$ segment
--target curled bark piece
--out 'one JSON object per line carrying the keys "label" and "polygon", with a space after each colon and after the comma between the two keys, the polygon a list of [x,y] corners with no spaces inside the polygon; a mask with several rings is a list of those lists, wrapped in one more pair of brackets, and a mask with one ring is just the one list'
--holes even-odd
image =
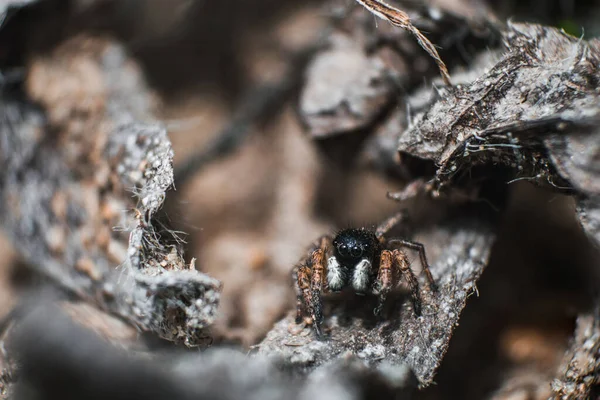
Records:
{"label": "curled bark piece", "polygon": [[398,151],[420,158],[433,161],[438,167],[433,184],[434,191],[454,182],[478,165],[501,165],[513,170],[508,180],[528,180],[559,189],[569,189],[569,184],[563,181],[548,156],[543,140],[549,134],[564,134],[578,130],[592,119],[597,119],[600,112],[598,87],[600,54],[596,40],[588,42],[570,36],[554,28],[528,24],[509,24],[505,36],[507,52],[489,71],[471,83],[440,91],[439,97],[428,110],[413,119],[413,124],[399,138]]}
{"label": "curled bark piece", "polygon": [[392,88],[386,81],[386,66],[375,57],[368,57],[359,44],[354,43],[352,39],[342,34],[334,34],[330,39],[330,48],[319,54],[307,71],[308,81],[304,88],[300,101],[300,108],[311,135],[319,138],[328,136],[334,133],[347,132],[361,128],[373,121],[390,102],[392,94]]}
{"label": "curled bark piece", "polygon": [[[173,181],[172,150],[166,131],[151,115],[153,99],[146,87],[137,68],[118,44],[102,39],[80,36],[61,44],[48,55],[35,57],[28,67],[24,93],[6,90],[2,91],[3,115],[0,127],[0,212],[4,228],[16,246],[33,267],[65,289],[125,319],[142,330],[151,331],[163,338],[191,346],[204,343],[203,329],[214,320],[219,297],[220,282],[196,271],[184,262],[176,234],[159,226],[156,216]],[[40,107],[31,105],[32,98]]]}
{"label": "curled bark piece", "polygon": [[[332,31],[328,38],[328,47],[317,54],[307,70],[307,81],[302,91],[299,104],[300,114],[310,135],[320,139],[335,135],[369,129],[400,102],[403,95],[422,83],[424,79],[432,79],[436,71],[429,56],[422,52],[409,33],[392,25],[378,23],[371,15],[358,8],[349,8],[344,10],[344,18],[338,21],[332,21]],[[494,26],[485,20],[474,21],[469,18],[422,6],[415,11],[420,26],[424,26],[436,40],[443,40],[444,51],[449,57],[449,62],[462,64],[465,60],[455,54],[460,52],[463,57],[470,58],[475,49],[482,49],[497,46],[498,35]],[[449,37],[447,31],[461,31],[460,35]],[[465,54],[464,49],[470,49]]]}

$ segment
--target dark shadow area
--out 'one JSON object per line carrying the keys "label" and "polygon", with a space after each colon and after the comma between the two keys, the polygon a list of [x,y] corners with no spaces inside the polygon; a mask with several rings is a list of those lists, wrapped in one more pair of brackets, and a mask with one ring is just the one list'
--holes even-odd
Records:
{"label": "dark shadow area", "polygon": [[[573,332],[576,315],[593,308],[593,293],[598,290],[598,271],[594,269],[599,255],[575,220],[573,204],[569,198],[540,190],[528,184],[512,185],[510,201],[501,223],[497,241],[493,248],[489,265],[477,285],[479,295],[474,295],[464,311],[438,375],[437,384],[425,392],[427,399],[475,399],[486,398],[519,366],[535,364],[540,372],[552,376],[554,365],[547,359],[535,356],[536,346],[545,346],[544,340],[553,340],[555,346],[566,346]],[[510,346],[519,340],[523,341],[522,356],[511,354]]]}

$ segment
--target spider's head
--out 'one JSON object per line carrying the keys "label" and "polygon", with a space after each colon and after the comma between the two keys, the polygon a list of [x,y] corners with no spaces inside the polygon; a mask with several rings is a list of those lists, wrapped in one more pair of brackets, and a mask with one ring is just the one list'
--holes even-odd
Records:
{"label": "spider's head", "polygon": [[379,248],[379,241],[373,232],[364,228],[358,229],[343,229],[338,233],[333,240],[334,252],[335,257],[339,260],[341,264],[348,266],[355,266],[360,260],[365,259],[372,261]]}

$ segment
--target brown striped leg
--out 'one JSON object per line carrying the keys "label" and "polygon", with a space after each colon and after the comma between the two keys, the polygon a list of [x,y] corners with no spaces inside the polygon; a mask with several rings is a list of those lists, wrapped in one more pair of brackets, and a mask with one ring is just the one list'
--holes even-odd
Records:
{"label": "brown striped leg", "polygon": [[431,273],[429,264],[426,255],[424,246],[420,243],[407,240],[395,238],[388,240],[388,244],[396,243],[403,247],[418,251],[423,270],[425,273],[428,280],[429,286],[433,291],[437,291],[437,286]]}
{"label": "brown striped leg", "polygon": [[326,280],[327,269],[326,262],[328,251],[332,240],[331,236],[325,235],[314,242],[309,251],[308,257],[302,260],[293,270],[292,275],[297,298],[296,305],[296,323],[301,323],[304,316],[308,313],[313,321],[313,325],[317,336],[321,336],[320,326],[323,318],[322,314],[321,293],[328,290],[328,286]]}
{"label": "brown striped leg", "polygon": [[331,248],[333,238],[329,235],[322,235],[316,240],[312,243],[308,250],[306,259],[304,261],[309,263],[312,259],[314,251],[320,249],[324,251],[325,256],[327,256],[330,246]]}
{"label": "brown striped leg", "polygon": [[391,289],[393,284],[393,277],[392,273],[393,261],[392,252],[388,250],[382,250],[380,258],[379,269],[377,279],[377,285],[375,294],[378,296],[378,304],[373,313],[378,316],[381,312],[387,297],[387,296]]}
{"label": "brown striped leg", "polygon": [[414,312],[418,317],[421,313],[421,301],[418,281],[416,276],[411,269],[405,253],[397,249],[392,251],[392,256],[393,260],[396,266],[399,270],[402,276],[406,281],[410,290],[412,299]]}
{"label": "brown striped leg", "polygon": [[323,318],[322,311],[321,294],[323,290],[323,283],[326,272],[326,267],[325,252],[323,248],[319,248],[312,253],[311,261],[312,271],[310,290],[310,298],[309,307],[313,321],[313,327],[318,338],[322,337],[322,333],[320,328]]}
{"label": "brown striped leg", "polygon": [[301,323],[307,306],[311,303],[310,288],[311,270],[309,266],[304,263],[296,266],[293,271],[294,283],[296,291],[297,298],[296,307],[297,305],[296,320],[297,324]]}

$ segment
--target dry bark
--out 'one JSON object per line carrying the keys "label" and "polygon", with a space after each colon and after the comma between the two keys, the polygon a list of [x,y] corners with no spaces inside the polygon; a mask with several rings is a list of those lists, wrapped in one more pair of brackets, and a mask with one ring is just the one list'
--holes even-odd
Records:
{"label": "dry bark", "polygon": [[[307,70],[307,80],[303,89],[299,104],[300,115],[310,134],[316,138],[323,138],[343,133],[349,133],[371,127],[394,106],[407,91],[422,83],[424,78],[434,79],[436,70],[430,57],[422,51],[409,33],[385,22],[378,23],[370,14],[359,8],[344,11],[346,17],[336,22],[334,30],[328,40],[329,47],[316,56]],[[423,7],[413,13],[416,26],[424,26],[433,42],[443,47],[442,57],[458,47],[471,56],[472,52],[465,49],[494,47],[496,40],[496,27],[483,18],[470,20],[438,10],[431,11]],[[463,61],[449,56],[452,66]],[[461,32],[453,37],[444,34],[449,31]]]}
{"label": "dry bark", "polygon": [[[578,133],[599,118],[598,86],[600,55],[597,40],[588,42],[568,35],[554,28],[525,24],[509,24],[505,36],[506,53],[484,74],[474,81],[439,91],[439,98],[413,119],[410,127],[399,136],[398,152],[422,159],[433,161],[438,166],[430,188],[436,195],[445,186],[450,186],[469,174],[476,166],[487,165],[505,166],[509,171],[506,181],[525,180],[559,190],[569,190],[578,177],[571,177],[572,168],[557,168],[551,160],[554,154],[552,146],[546,146],[544,140],[552,142],[554,136]],[[560,152],[553,159],[560,161]]]}
{"label": "dry bark", "polygon": [[2,93],[3,115],[0,133],[1,149],[0,212],[4,228],[15,245],[34,268],[63,288],[122,317],[141,329],[151,331],[166,339],[193,345],[201,344],[204,336],[200,331],[213,321],[219,297],[219,283],[185,264],[175,234],[157,225],[156,216],[173,181],[172,150],[164,128],[150,117],[152,100],[135,66],[120,46],[110,41],[82,36],[63,43],[49,55],[34,58],[27,71],[25,91],[40,106],[35,106],[17,89],[5,88]]}
{"label": "dry bark", "polygon": [[598,385],[600,385],[600,308],[596,307],[592,312],[580,315],[577,320],[577,325],[572,343],[559,370],[558,376],[552,383],[553,399],[560,400],[569,400],[589,398],[596,398],[598,394]]}
{"label": "dry bark", "polygon": [[155,354],[149,357],[136,357],[118,350],[95,337],[92,333],[74,324],[55,308],[45,306],[38,309],[27,317],[16,332],[10,346],[19,357],[21,363],[19,380],[13,398],[20,399],[90,398],[95,399],[163,399],[167,398],[188,399],[257,399],[340,400],[376,396],[390,397],[394,394],[393,388],[362,366],[347,362],[324,369],[300,381],[295,372],[288,369],[279,361],[262,357],[248,357],[243,353],[226,349],[214,349],[202,353],[182,355],[165,355]]}
{"label": "dry bark", "polygon": [[[2,65],[0,139],[0,217],[5,230],[31,266],[61,288],[88,302],[75,312],[71,303],[66,307],[88,326],[121,345],[135,339],[133,327],[190,347],[205,344],[205,328],[215,322],[221,285],[183,260],[181,238],[163,225],[160,209],[173,182],[172,149],[164,128],[153,118],[153,98],[122,46],[109,39],[78,35],[27,54],[23,82]],[[409,18],[443,48],[440,55],[452,70],[454,87],[419,87],[425,78],[436,79],[436,66],[407,33],[384,23],[377,25],[370,15],[358,7],[337,20],[327,48],[313,59],[299,103],[299,113],[311,139],[372,134],[360,151],[373,164],[418,180],[409,187],[413,195],[423,188],[435,195],[454,190],[475,194],[486,180],[506,189],[506,181],[527,180],[560,192],[577,193],[578,217],[594,243],[600,243],[599,182],[597,175],[600,47],[598,41],[573,38],[553,28],[527,24],[509,24],[504,30],[505,48],[497,48],[494,23],[423,7]],[[25,324],[16,347],[23,362],[20,399],[38,388],[48,389],[40,398],[75,393],[116,398],[126,393],[142,398],[355,398],[407,396],[433,383],[469,295],[474,293],[496,236],[495,226],[480,214],[477,219],[439,219],[435,227],[421,226],[416,238],[425,244],[440,292],[425,291],[424,314],[416,319],[403,297],[391,298],[384,320],[372,317],[373,299],[358,302],[354,296],[332,296],[327,300],[326,341],[315,340],[310,327],[297,327],[289,317],[277,323],[258,347],[258,356],[249,357],[223,349],[196,358],[164,360],[152,353],[150,361],[132,360],[72,328],[69,321],[52,313],[32,324]],[[288,264],[298,244],[324,225],[314,212],[320,178],[317,157],[298,134],[287,132],[291,124],[282,124],[287,134],[262,147],[260,141],[242,169],[264,173],[270,185],[257,184],[261,196],[237,198],[221,211],[235,220],[229,209],[241,203],[258,219],[239,241],[210,236],[206,242],[224,243],[222,253],[232,256],[205,269],[222,272],[231,283],[223,330],[247,344],[255,343],[294,298],[286,292]],[[552,387],[558,397],[592,396],[598,381],[598,319],[596,313],[580,315],[574,342]],[[270,101],[243,103],[252,106],[233,126],[246,133],[280,97],[264,97]],[[506,376],[497,398],[517,393],[543,374],[525,375],[523,379]],[[15,381],[13,360],[1,353],[0,395]],[[212,160],[234,148],[227,140],[244,137],[232,130],[223,135],[204,160]],[[424,206],[432,216],[449,204],[431,202]],[[344,195],[329,187],[330,202],[338,206]],[[463,46],[472,58],[453,59],[450,54]],[[121,317],[126,323],[108,320],[94,306]],[[64,379],[80,382],[79,386],[60,387]],[[82,356],[87,350],[99,356],[92,362]],[[212,201],[224,203],[217,191],[211,191]],[[224,226],[224,218],[215,218],[215,225]],[[220,178],[233,180],[222,168]],[[272,180],[280,181],[277,190],[272,190]],[[264,360],[263,355],[276,356],[279,360]],[[237,265],[253,267],[243,273]],[[280,86],[288,94],[292,84]],[[2,16],[10,15],[3,3]]]}

